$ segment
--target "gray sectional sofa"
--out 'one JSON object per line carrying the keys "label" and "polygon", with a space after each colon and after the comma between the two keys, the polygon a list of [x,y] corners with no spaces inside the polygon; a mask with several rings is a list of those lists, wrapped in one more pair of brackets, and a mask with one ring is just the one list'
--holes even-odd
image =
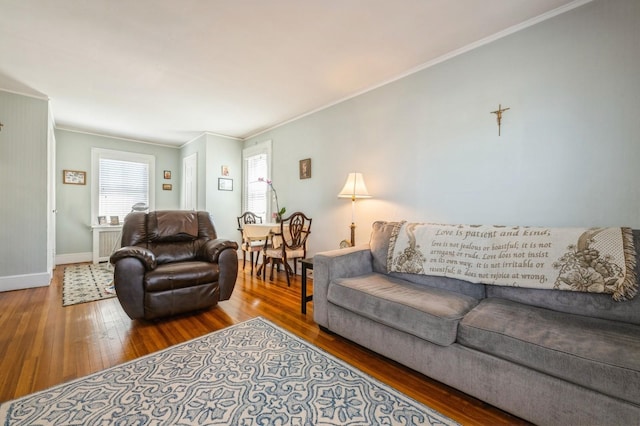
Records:
{"label": "gray sectional sofa", "polygon": [[[322,327],[433,378],[533,423],[556,425],[640,425],[640,295],[626,302],[615,302],[609,295],[474,284],[451,278],[386,272],[387,253],[393,224],[389,222],[375,222],[369,245],[319,253],[314,258],[314,320]],[[635,248],[640,248],[640,231],[634,231]]]}

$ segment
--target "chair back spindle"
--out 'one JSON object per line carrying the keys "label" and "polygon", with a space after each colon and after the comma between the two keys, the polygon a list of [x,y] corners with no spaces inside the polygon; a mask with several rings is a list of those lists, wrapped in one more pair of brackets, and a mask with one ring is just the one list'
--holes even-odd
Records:
{"label": "chair back spindle", "polygon": [[[273,280],[273,267],[275,263],[280,263],[284,265],[287,276],[287,283],[290,287],[290,275],[295,274],[297,267],[297,261],[305,258],[307,249],[307,240],[310,234],[312,219],[308,217],[302,212],[296,212],[285,218],[282,219],[280,225],[280,232],[276,233],[271,233],[268,238],[263,253],[264,264],[262,269],[263,275],[263,280],[266,276],[266,263],[272,263],[270,276]],[[289,259],[293,261],[293,271],[288,263]]]}

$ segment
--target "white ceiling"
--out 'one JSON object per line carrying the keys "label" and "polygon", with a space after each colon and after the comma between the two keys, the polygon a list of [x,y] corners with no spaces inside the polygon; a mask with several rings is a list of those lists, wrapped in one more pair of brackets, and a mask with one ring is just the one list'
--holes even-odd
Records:
{"label": "white ceiling", "polygon": [[241,139],[388,82],[452,55],[587,2],[582,0],[180,0],[0,0],[0,89],[50,98],[57,127],[179,146],[206,131]]}

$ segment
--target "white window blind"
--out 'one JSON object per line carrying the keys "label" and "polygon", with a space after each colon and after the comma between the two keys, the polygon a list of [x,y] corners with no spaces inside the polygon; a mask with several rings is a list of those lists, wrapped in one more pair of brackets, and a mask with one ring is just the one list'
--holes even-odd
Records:
{"label": "white window blind", "polygon": [[149,164],[140,162],[116,160],[102,157],[99,161],[99,196],[98,215],[113,216],[118,216],[121,223],[127,214],[131,211],[131,207],[137,203],[143,203],[149,206]]}
{"label": "white window blind", "polygon": [[150,210],[154,210],[154,196],[153,189],[155,166],[155,156],[121,151],[117,151],[94,148],[92,152],[92,223],[98,223],[98,216],[106,216],[109,223],[111,216],[118,216],[119,222],[123,223],[125,216],[132,211],[132,206],[137,203],[143,203],[148,206]]}
{"label": "white window blind", "polygon": [[246,161],[247,184],[246,193],[245,211],[250,211],[261,217],[265,223],[266,221],[268,207],[267,204],[267,193],[268,185],[263,181],[259,181],[259,178],[267,179],[267,154],[259,154],[247,158]]}
{"label": "white window blind", "polygon": [[270,142],[264,143],[243,152],[244,161],[243,166],[244,172],[243,211],[250,211],[261,217],[266,223],[270,213],[270,206],[268,200],[268,196],[269,188],[266,182],[258,180],[262,178],[266,181],[269,177],[270,149]]}

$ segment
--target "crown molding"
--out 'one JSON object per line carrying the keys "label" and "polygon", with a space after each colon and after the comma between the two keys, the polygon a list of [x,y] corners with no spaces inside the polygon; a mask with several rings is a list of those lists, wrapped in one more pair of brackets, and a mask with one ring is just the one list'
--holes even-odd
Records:
{"label": "crown molding", "polygon": [[19,95],[36,99],[50,101],[49,97],[45,95],[38,95],[27,93],[12,90],[3,88],[0,87],[0,91],[12,94]]}
{"label": "crown molding", "polygon": [[537,24],[589,3],[594,0],[576,0],[572,2],[513,26],[455,50],[422,64],[400,74],[355,93],[347,96],[335,101],[294,117],[265,129],[244,137],[245,141],[305,117],[334,106],[397,81],[446,61],[455,57],[483,46]]}
{"label": "crown molding", "polygon": [[76,129],[62,126],[56,126],[54,130],[61,130],[76,133],[84,134],[101,137],[120,140],[124,141],[137,143],[150,145],[163,147],[167,148],[180,149],[180,146],[159,143],[133,139],[110,135],[106,134],[102,134],[93,132]]}

